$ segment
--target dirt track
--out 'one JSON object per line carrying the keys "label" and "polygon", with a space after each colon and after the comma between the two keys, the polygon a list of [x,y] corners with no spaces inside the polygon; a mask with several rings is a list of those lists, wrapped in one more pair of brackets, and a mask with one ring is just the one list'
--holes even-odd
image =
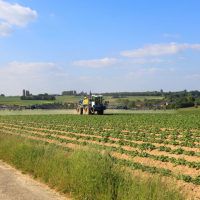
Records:
{"label": "dirt track", "polygon": [[47,187],[47,186],[32,179],[28,176],[21,173],[15,169],[6,164],[1,161],[0,162],[0,200],[69,200],[69,198],[63,197]]}

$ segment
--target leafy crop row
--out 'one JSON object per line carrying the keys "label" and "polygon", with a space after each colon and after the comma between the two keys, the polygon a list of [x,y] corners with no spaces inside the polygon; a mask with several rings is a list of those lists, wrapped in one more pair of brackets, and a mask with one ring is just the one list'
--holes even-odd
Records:
{"label": "leafy crop row", "polygon": [[[200,148],[200,113],[190,113],[186,114],[151,114],[96,116],[57,115],[49,116],[6,116],[0,117],[0,127],[2,132],[9,134],[16,134],[20,136],[36,138],[59,145],[76,144],[74,145],[90,146],[95,149],[106,150],[119,153],[121,155],[126,155],[132,158],[137,157],[146,158],[165,163],[172,163],[176,167],[177,165],[186,166],[192,170],[200,173],[200,150],[197,149]],[[200,176],[196,177],[184,174],[184,170],[182,173],[174,173],[174,171],[166,168],[155,167],[150,165],[144,165],[139,162],[134,162],[130,160],[120,159],[116,159],[117,162],[135,169],[138,169],[152,173],[158,173],[165,176],[172,176],[179,180],[184,180],[184,181],[199,185],[200,183]],[[154,150],[161,152],[163,155],[155,155]],[[194,158],[190,160],[187,160],[188,157]],[[187,158],[183,157],[187,154]]]}

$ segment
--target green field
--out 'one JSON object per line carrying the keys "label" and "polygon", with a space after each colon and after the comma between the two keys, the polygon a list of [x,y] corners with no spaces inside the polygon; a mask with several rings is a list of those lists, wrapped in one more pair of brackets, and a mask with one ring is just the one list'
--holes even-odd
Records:
{"label": "green field", "polygon": [[56,102],[67,103],[79,103],[77,102],[81,99],[80,98],[79,96],[72,96],[68,95],[70,96],[57,96],[56,98]]}
{"label": "green field", "polygon": [[41,141],[31,140],[5,134],[0,132],[0,158],[13,165],[24,173],[28,173],[42,181],[58,191],[64,193],[68,197],[72,197],[69,199],[90,200],[128,200],[132,199],[147,200],[184,200],[183,196],[175,188],[171,188],[157,176],[154,176],[154,178],[142,179],[139,177],[134,177],[126,170],[120,167],[111,157],[108,152],[104,153],[99,153],[96,151],[86,148],[79,150],[72,150],[66,147],[64,148],[50,144]]}
{"label": "green field", "polygon": [[54,110],[42,109],[44,110],[38,109],[32,110],[28,109],[26,110],[0,110],[0,115],[4,116],[7,115],[53,115],[58,114],[62,115],[63,113],[63,115],[70,114],[77,114],[76,110],[75,109],[69,110],[59,109],[61,110],[52,109]]}
{"label": "green field", "polygon": [[51,101],[35,100],[21,100],[19,96],[14,96],[16,97],[12,96],[14,97],[0,97],[0,105],[13,105],[24,106],[28,106],[38,104],[38,105],[41,104],[53,103],[55,101]]}
{"label": "green field", "polygon": [[[11,105],[28,106],[38,104],[38,105],[42,104],[55,103],[78,103],[81,97],[77,96],[72,96],[68,95],[70,96],[57,96],[55,101],[49,101],[43,100],[45,101],[39,100],[21,100],[19,96],[7,97],[0,97],[0,105]],[[138,100],[142,101],[145,99],[162,99],[163,97],[145,96],[132,96],[134,97],[120,98],[121,99],[129,99],[130,101],[134,101]],[[117,104],[118,98],[112,98],[111,96],[107,96],[103,99],[105,99],[105,101],[109,101],[111,105],[112,104]]]}
{"label": "green field", "polygon": [[13,96],[11,97],[0,97],[0,105],[14,105],[25,106],[29,106],[37,104],[39,105],[43,104],[54,103],[77,103],[79,101],[80,97],[74,96],[58,96],[57,95],[56,100],[53,101],[49,100],[51,101],[43,100],[21,100],[19,96]]}
{"label": "green field", "polygon": [[82,116],[76,115],[44,115],[30,115],[0,116],[0,133],[8,137],[13,136],[24,139],[28,139],[54,144],[55,148],[60,147],[72,149],[88,148],[98,152],[108,152],[116,165],[127,168],[131,170],[143,173],[150,177],[156,174],[168,180],[174,181],[178,188],[183,192],[183,187],[187,197],[193,195],[196,199],[200,198],[200,113],[199,108],[185,111],[161,112],[154,111],[154,113],[130,113],[122,114],[118,113],[101,116],[90,116],[86,115]]}
{"label": "green field", "polygon": [[[50,110],[46,109],[36,109],[34,110],[0,110],[0,116],[3,115],[53,115],[58,114],[62,115],[71,114],[76,114],[77,116],[77,111],[74,109],[60,109],[58,110],[54,109]],[[159,114],[164,113],[162,114],[173,113],[177,113],[177,111],[175,110],[128,110],[112,109],[108,109],[104,111],[105,115],[122,114]]]}
{"label": "green field", "polygon": [[108,100],[110,104],[116,104],[119,100],[128,99],[130,101],[144,101],[146,99],[150,100],[151,99],[158,100],[156,99],[160,100],[164,98],[161,96],[132,96],[121,98],[113,98],[110,96],[106,96],[105,99],[107,102]]}

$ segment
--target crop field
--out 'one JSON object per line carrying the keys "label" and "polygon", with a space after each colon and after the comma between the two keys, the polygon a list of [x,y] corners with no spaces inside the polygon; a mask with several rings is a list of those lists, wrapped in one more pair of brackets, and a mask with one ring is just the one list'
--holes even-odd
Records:
{"label": "crop field", "polygon": [[[0,97],[0,105],[14,105],[25,106],[29,106],[37,104],[40,105],[40,104],[57,103],[77,103],[80,99],[84,97],[69,95],[65,96],[56,96],[56,100],[22,100],[21,101],[20,96],[2,97]],[[144,101],[144,99],[161,99],[164,97],[158,96],[130,96],[126,98],[119,98],[122,99],[127,99],[131,101],[135,101],[137,100]],[[105,96],[105,101],[109,101],[112,105],[117,104],[118,98],[112,98],[112,96]]]}
{"label": "crop field", "polygon": [[150,113],[142,114],[122,114],[99,116],[60,115],[44,115],[10,116],[0,116],[0,133],[27,138],[34,140],[40,140],[48,143],[52,143],[56,145],[73,149],[87,146],[98,151],[108,151],[115,161],[117,163],[128,168],[148,174],[158,174],[169,179],[175,180],[185,191],[191,194],[194,199],[200,198],[200,112],[190,111],[181,113],[160,113],[154,114]]}
{"label": "crop field", "polygon": [[[73,114],[77,115],[77,111],[74,109],[58,109],[60,110],[52,109],[53,110],[45,109],[38,109],[32,110],[29,109],[25,110],[0,110],[0,116],[9,115],[60,115]],[[161,113],[167,114],[165,113],[175,113],[178,111],[174,110],[128,110],[112,109],[108,109],[106,110],[105,111],[105,115],[123,114],[148,114],[152,113],[156,114]]]}
{"label": "crop field", "polygon": [[21,100],[19,96],[14,96],[10,97],[0,97],[0,105],[13,105],[24,106],[28,106],[37,104],[39,105],[43,104],[54,103],[54,101],[40,100]]}
{"label": "crop field", "polygon": [[109,103],[113,105],[117,104],[119,100],[123,100],[128,99],[130,101],[144,101],[145,99],[150,100],[160,100],[164,98],[161,96],[131,96],[118,98],[114,98],[111,96],[105,96],[105,100],[108,101],[109,101]]}

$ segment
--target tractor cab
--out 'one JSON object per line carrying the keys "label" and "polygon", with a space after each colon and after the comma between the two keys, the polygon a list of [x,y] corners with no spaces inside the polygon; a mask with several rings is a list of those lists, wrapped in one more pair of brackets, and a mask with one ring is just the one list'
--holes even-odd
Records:
{"label": "tractor cab", "polygon": [[91,99],[92,106],[97,105],[102,105],[103,103],[103,96],[101,95],[93,95],[92,94]]}

